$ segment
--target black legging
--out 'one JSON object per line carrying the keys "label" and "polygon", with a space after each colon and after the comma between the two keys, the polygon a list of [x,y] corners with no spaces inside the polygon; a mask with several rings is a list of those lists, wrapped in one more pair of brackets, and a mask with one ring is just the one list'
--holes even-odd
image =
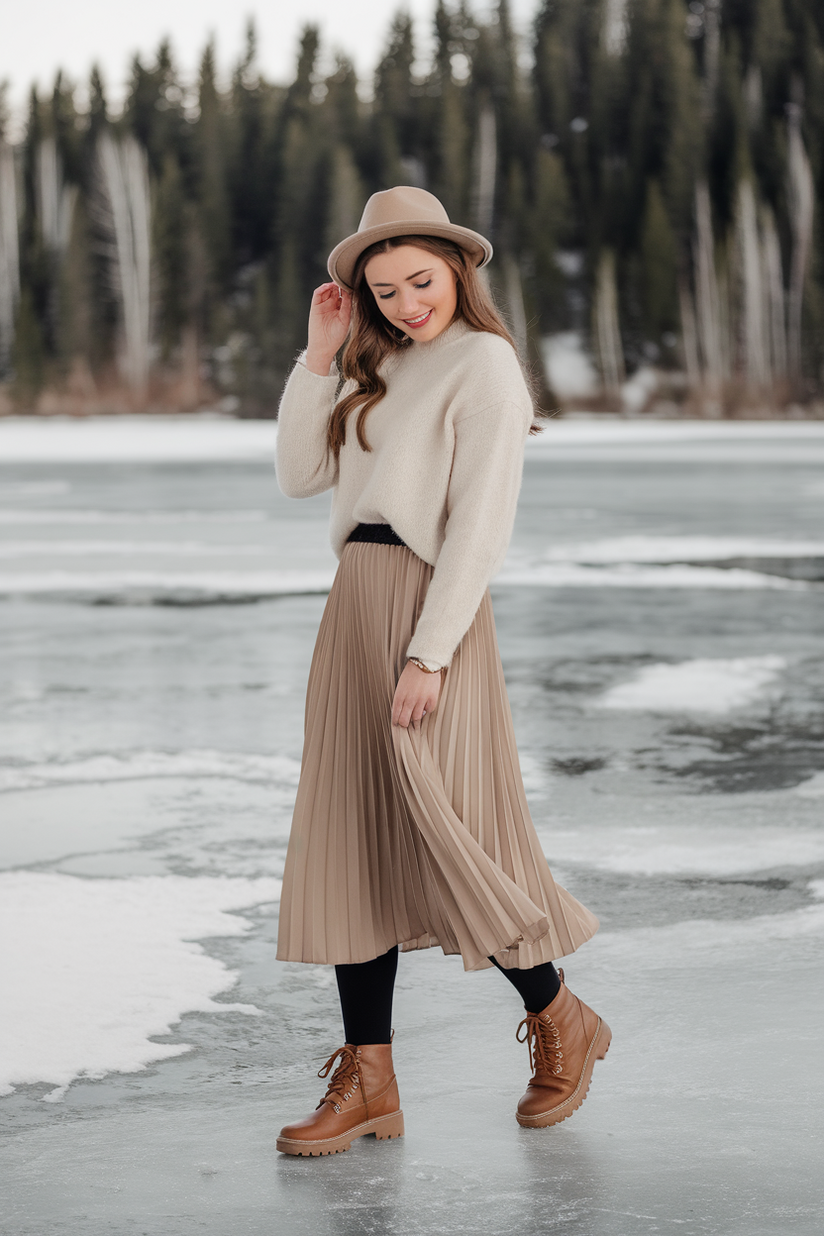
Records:
{"label": "black legging", "polygon": [[[396,946],[383,955],[364,963],[337,965],[335,969],[347,1042],[356,1045],[390,1042],[392,1027],[392,1005],[399,950]],[[505,969],[491,956],[490,961],[499,969],[518,991],[528,1012],[539,1013],[556,997],[560,987],[560,979],[552,962],[543,963],[530,969]]]}

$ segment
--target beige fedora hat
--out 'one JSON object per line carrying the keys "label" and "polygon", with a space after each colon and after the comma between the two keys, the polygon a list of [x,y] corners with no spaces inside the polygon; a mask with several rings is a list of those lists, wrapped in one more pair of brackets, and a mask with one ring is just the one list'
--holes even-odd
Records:
{"label": "beige fedora hat", "polygon": [[452,241],[462,247],[474,260],[478,267],[484,266],[491,259],[493,252],[492,244],[479,233],[451,223],[444,207],[436,197],[423,189],[407,186],[399,186],[373,194],[367,201],[357,232],[340,242],[332,251],[328,260],[328,272],[338,284],[351,288],[355,265],[362,252],[371,245],[381,240],[408,235],[438,236]]}

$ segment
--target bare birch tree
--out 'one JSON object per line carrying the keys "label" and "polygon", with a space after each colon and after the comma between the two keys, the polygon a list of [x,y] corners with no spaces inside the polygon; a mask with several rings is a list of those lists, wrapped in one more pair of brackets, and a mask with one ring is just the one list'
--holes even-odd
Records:
{"label": "bare birch tree", "polygon": [[763,281],[763,265],[755,196],[751,180],[746,178],[740,182],[738,190],[736,233],[741,292],[740,341],[744,375],[751,386],[763,388],[770,382],[771,374],[768,323],[768,304]]}
{"label": "bare birch tree", "polygon": [[790,220],[793,240],[788,303],[788,356],[790,377],[796,381],[800,380],[802,371],[802,320],[804,289],[812,248],[814,201],[814,181],[801,130],[801,107],[794,103],[787,106],[788,124],[788,183],[790,207]]}
{"label": "bare birch tree", "polygon": [[474,202],[474,214],[477,228],[483,235],[492,231],[497,171],[497,129],[494,109],[488,101],[480,109],[475,153]]}
{"label": "bare birch tree", "polygon": [[604,387],[612,395],[618,394],[625,375],[623,350],[619,324],[615,256],[612,250],[604,250],[599,261],[595,295],[594,320],[597,351]]}
{"label": "bare birch tree", "polygon": [[0,137],[0,373],[8,369],[14,340],[14,330],[15,314],[20,292],[19,249],[17,203],[13,149]]}
{"label": "bare birch tree", "polygon": [[38,213],[42,237],[46,248],[59,257],[63,254],[68,243],[77,191],[76,186],[65,184],[63,176],[63,169],[54,138],[50,136],[43,139],[37,148],[36,167],[36,182]]}
{"label": "bare birch tree", "polygon": [[702,181],[695,187],[696,231],[694,250],[697,329],[705,382],[714,395],[718,394],[726,369],[722,337],[721,304],[718,280],[715,264],[715,250],[709,190],[706,181]]}
{"label": "bare birch tree", "polygon": [[118,143],[107,129],[98,138],[98,159],[100,178],[110,212],[114,243],[114,266],[122,313],[124,374],[135,394],[142,394],[147,386],[150,361],[150,193],[146,153],[130,135]]}

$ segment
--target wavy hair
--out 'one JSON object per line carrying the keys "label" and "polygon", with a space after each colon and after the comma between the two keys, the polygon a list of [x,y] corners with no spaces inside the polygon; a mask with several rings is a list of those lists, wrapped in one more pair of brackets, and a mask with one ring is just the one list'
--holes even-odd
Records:
{"label": "wavy hair", "polygon": [[372,451],[364,431],[368,414],[386,394],[387,385],[379,370],[383,360],[414,342],[404,331],[393,326],[383,314],[365,278],[365,267],[372,257],[404,245],[413,245],[436,255],[444,260],[456,276],[457,304],[454,320],[463,320],[472,331],[489,333],[505,339],[518,354],[515,342],[499,314],[475,266],[460,246],[443,237],[409,235],[380,241],[365,249],[358,259],[353,276],[353,299],[351,332],[343,350],[341,366],[343,379],[356,382],[356,388],[337,402],[329,422],[328,444],[336,459],[345,442],[348,418],[359,407],[356,423],[357,442],[363,451]]}

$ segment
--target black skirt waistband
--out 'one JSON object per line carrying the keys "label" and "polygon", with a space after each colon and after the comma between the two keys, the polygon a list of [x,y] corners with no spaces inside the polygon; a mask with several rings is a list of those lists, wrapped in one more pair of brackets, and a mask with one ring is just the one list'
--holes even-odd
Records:
{"label": "black skirt waistband", "polygon": [[369,524],[359,523],[347,538],[348,542],[363,543],[370,543],[408,548],[390,525],[386,524]]}

